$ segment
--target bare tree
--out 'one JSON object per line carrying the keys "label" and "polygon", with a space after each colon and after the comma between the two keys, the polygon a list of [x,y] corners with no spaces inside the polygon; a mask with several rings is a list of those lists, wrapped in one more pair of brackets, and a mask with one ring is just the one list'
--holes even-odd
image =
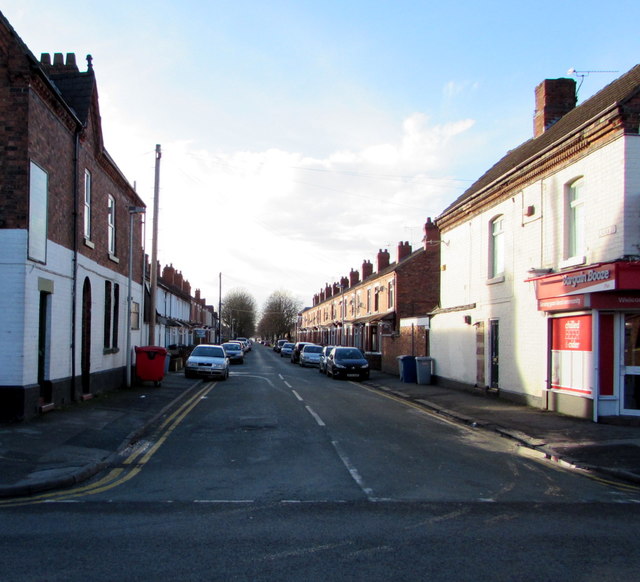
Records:
{"label": "bare tree", "polygon": [[264,307],[262,317],[258,326],[258,332],[265,338],[275,339],[280,338],[291,337],[295,329],[298,314],[302,307],[302,303],[298,300],[294,298],[286,291],[279,290],[271,294],[267,300]]}
{"label": "bare tree", "polygon": [[230,340],[234,337],[250,337],[255,334],[256,312],[256,304],[255,300],[248,292],[243,289],[234,289],[223,297],[221,313],[221,318],[223,323],[229,330]]}

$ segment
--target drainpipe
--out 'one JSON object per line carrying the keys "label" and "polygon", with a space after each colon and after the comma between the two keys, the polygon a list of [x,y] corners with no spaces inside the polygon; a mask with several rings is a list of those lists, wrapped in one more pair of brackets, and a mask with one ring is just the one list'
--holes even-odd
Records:
{"label": "drainpipe", "polygon": [[80,129],[76,128],[75,135],[73,165],[73,256],[72,264],[73,266],[71,300],[71,363],[71,388],[72,398],[75,398],[76,358],[76,331],[77,301],[78,261],[78,220],[79,194],[78,190],[79,186],[78,174],[79,168]]}

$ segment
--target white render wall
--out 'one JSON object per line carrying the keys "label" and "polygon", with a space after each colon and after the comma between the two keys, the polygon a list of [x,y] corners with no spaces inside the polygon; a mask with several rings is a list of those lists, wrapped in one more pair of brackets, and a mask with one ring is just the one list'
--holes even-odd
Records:
{"label": "white render wall", "polygon": [[20,230],[0,229],[0,288],[0,385],[22,385],[25,354],[24,346],[25,342],[25,269],[27,241],[26,231]]}
{"label": "white render wall", "polygon": [[[37,383],[40,279],[53,282],[53,292],[50,297],[49,356],[46,363],[45,379],[53,380],[71,377],[73,252],[52,242],[47,241],[47,264],[40,264],[26,260],[27,230],[0,229],[0,359],[0,386],[25,386]],[[92,291],[92,332],[91,371],[96,372],[124,366],[126,355],[126,328],[128,279],[79,255],[76,306],[76,375],[80,375],[82,314],[82,290],[85,277],[90,277]],[[104,282],[106,278],[120,285],[119,323],[119,353],[103,354],[104,306]],[[141,285],[133,283],[132,293],[133,299],[142,305]],[[140,331],[132,331],[132,345],[140,344]]]}
{"label": "white render wall", "polygon": [[[526,281],[532,268],[560,269],[565,259],[565,185],[581,175],[585,180],[586,251],[584,265],[640,254],[640,137],[631,136],[618,139],[567,168],[529,185],[517,194],[448,231],[442,233],[441,307],[452,311],[434,316],[431,322],[431,354],[435,360],[435,373],[441,377],[470,385],[476,385],[476,322],[483,321],[485,338],[485,384],[489,384],[489,320],[498,318],[500,331],[499,352],[499,388],[503,391],[534,398],[541,397],[546,382],[547,316],[538,311],[534,284]],[[505,258],[504,279],[488,280],[490,222],[499,215],[504,216]],[[531,205],[536,210],[527,218],[525,211]],[[464,323],[464,315],[472,316],[472,325]],[[463,308],[474,303],[474,309]]]}

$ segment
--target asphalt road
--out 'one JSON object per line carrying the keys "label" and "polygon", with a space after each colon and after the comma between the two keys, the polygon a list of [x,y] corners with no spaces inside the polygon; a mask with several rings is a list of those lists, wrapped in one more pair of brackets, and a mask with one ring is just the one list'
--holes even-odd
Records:
{"label": "asphalt road", "polygon": [[574,580],[639,579],[640,493],[633,487],[621,488],[521,456],[511,441],[465,426],[455,425],[356,382],[336,381],[290,363],[268,349],[257,345],[226,382],[208,383],[149,438],[124,454],[121,464],[79,488],[0,508],[1,580],[425,580]]}

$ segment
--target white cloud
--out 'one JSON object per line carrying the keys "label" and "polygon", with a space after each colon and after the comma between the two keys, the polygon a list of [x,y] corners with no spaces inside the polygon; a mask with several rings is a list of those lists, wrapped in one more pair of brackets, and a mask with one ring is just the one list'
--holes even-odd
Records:
{"label": "white cloud", "polygon": [[[242,286],[255,295],[259,305],[276,289],[289,289],[306,303],[325,283],[354,269],[359,269],[364,259],[374,260],[378,249],[389,246],[393,258],[397,241],[410,239],[417,249],[426,216],[436,216],[460,191],[461,185],[446,178],[455,141],[473,126],[471,119],[443,125],[430,125],[428,116],[417,112],[400,123],[394,140],[354,150],[337,151],[321,159],[281,150],[218,152],[206,150],[187,140],[162,144],[158,259],[164,264],[172,263],[212,303],[217,303],[218,273],[223,272],[223,290]],[[142,169],[146,175],[139,177],[139,192],[151,210],[153,206],[153,147],[144,137],[144,132],[127,127],[125,136],[112,127],[113,155],[127,175]]]}

